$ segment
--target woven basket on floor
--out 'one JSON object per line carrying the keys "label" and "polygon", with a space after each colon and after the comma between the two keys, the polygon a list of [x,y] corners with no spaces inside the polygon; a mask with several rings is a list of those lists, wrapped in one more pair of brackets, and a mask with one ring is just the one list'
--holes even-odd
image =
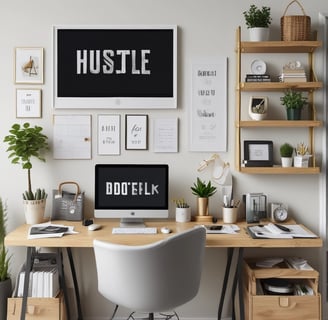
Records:
{"label": "woven basket on floor", "polygon": [[[311,17],[307,16],[302,6],[298,0],[293,0],[288,4],[282,17],[281,18],[281,41],[305,41],[310,40],[311,34]],[[286,16],[286,12],[290,5],[295,2],[300,6],[303,13],[303,15]]]}

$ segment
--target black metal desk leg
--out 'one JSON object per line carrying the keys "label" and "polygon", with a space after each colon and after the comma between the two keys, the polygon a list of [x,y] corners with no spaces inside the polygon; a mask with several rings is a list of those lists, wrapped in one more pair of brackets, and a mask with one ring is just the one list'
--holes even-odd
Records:
{"label": "black metal desk leg", "polygon": [[33,258],[32,253],[34,249],[35,248],[29,247],[27,247],[26,259],[25,272],[24,285],[22,303],[20,320],[25,320],[26,311],[27,307],[27,301],[29,285],[30,273],[31,270],[33,265]]}
{"label": "black metal desk leg", "polygon": [[243,248],[239,248],[238,257],[237,261],[235,274],[232,289],[232,320],[236,320],[235,307],[235,297],[237,285],[238,285],[239,291],[239,298],[240,316],[240,320],[244,320],[244,311],[242,283],[242,275],[243,255],[244,250]]}
{"label": "black metal desk leg", "polygon": [[77,280],[75,268],[71,248],[66,248],[70,264],[71,272],[74,285],[75,294],[77,307],[78,315],[78,320],[83,320],[81,304],[80,299],[78,282]]}
{"label": "black metal desk leg", "polygon": [[66,311],[67,315],[67,319],[70,319],[70,310],[69,305],[68,294],[66,286],[64,271],[64,268],[62,258],[62,252],[60,248],[57,248],[57,266],[59,274],[59,278],[60,286],[63,290],[65,303]]}
{"label": "black metal desk leg", "polygon": [[229,275],[231,266],[232,259],[234,251],[234,248],[227,248],[227,260],[225,272],[224,280],[222,288],[219,306],[218,311],[218,315],[217,319],[220,320],[221,320],[222,312],[225,296],[227,285],[229,279]]}

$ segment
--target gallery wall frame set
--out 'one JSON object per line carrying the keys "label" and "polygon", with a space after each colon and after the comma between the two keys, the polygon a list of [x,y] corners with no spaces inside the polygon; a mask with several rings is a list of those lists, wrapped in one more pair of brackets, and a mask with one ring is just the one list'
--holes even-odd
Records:
{"label": "gallery wall frame set", "polygon": [[44,50],[42,47],[16,47],[14,55],[14,76],[15,80],[14,80],[16,84],[44,84],[44,64],[43,60]]}

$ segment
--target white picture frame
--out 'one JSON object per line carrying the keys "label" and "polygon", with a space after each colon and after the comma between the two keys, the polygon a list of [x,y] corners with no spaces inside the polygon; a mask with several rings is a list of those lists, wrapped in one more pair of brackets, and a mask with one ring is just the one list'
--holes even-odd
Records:
{"label": "white picture frame", "polygon": [[148,150],[148,115],[142,115],[125,115],[125,150]]}
{"label": "white picture frame", "polygon": [[120,155],[120,115],[106,115],[100,114],[102,115],[98,115],[98,155]]}
{"label": "white picture frame", "polygon": [[42,98],[41,89],[16,89],[16,118],[41,118],[42,114]]}
{"label": "white picture frame", "polygon": [[14,73],[15,77],[15,84],[43,84],[44,80],[43,79],[43,47],[15,47],[14,67],[15,71]]}

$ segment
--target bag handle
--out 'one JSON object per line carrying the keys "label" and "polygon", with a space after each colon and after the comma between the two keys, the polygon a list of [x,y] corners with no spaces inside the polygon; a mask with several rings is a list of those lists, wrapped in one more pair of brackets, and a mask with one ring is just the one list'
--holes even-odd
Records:
{"label": "bag handle", "polygon": [[76,186],[76,194],[74,200],[75,202],[77,199],[78,194],[80,194],[80,188],[78,184],[79,183],[77,183],[73,181],[66,181],[61,183],[60,182],[58,189],[58,194],[62,194],[62,189],[63,185],[68,184],[72,184]]}
{"label": "bag handle", "polygon": [[283,14],[283,16],[285,16],[288,8],[291,7],[289,6],[295,2],[298,4],[301,9],[303,13],[303,15],[305,15],[306,17],[306,15],[305,11],[303,7],[298,0],[294,0],[290,2],[287,6]]}

